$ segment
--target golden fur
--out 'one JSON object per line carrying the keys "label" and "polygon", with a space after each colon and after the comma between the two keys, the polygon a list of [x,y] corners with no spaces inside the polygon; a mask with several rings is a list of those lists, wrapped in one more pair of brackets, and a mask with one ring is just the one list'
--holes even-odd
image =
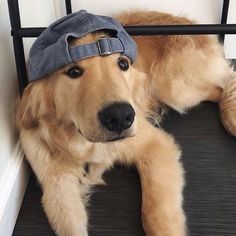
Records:
{"label": "golden fur", "polygon": [[[136,36],[134,38],[138,46],[138,59],[127,72],[121,71],[117,65],[117,60],[121,55],[115,54],[105,57],[93,57],[74,63],[83,68],[85,72],[81,78],[74,80],[69,79],[65,73],[71,65],[65,67],[37,81],[30,83],[25,90],[17,110],[17,125],[20,131],[20,137],[26,156],[38,179],[43,189],[42,203],[50,223],[58,236],[88,236],[87,230],[86,197],[91,186],[103,183],[102,176],[103,172],[117,162],[136,165],[141,178],[143,204],[142,209],[142,218],[145,231],[147,236],[186,236],[185,217],[182,208],[182,191],[184,183],[183,170],[180,161],[181,152],[171,136],[162,130],[155,128],[146,120],[151,117],[158,122],[164,107],[171,107],[181,113],[205,100],[216,102],[222,101],[224,97],[222,93],[228,81],[232,82],[235,75],[223,57],[222,48],[215,38],[206,36]],[[116,102],[127,102],[133,106],[136,114],[133,125],[121,133],[125,139],[119,141],[109,142],[112,138],[116,138],[115,134],[103,128],[98,121],[97,114],[103,107]],[[117,17],[123,25],[190,24],[189,20],[184,18],[156,12],[134,12],[121,15]],[[71,46],[94,41],[106,33],[100,32],[95,34],[90,34],[80,39],[72,41]],[[89,163],[89,172],[85,173],[84,163]],[[157,110],[158,116],[153,115]]]}

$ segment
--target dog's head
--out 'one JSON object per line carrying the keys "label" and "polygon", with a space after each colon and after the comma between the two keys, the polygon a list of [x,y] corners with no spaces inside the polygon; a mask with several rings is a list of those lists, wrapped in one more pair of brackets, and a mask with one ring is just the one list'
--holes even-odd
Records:
{"label": "dog's head", "polygon": [[[109,141],[134,135],[136,127],[134,103],[132,97],[132,67],[128,58],[121,56],[118,52],[108,56],[96,56],[79,61],[67,66],[62,69],[55,72],[49,77],[55,82],[54,93],[54,101],[56,110],[65,118],[70,119],[74,124],[79,132],[88,140],[94,142],[102,142]],[[73,46],[96,41],[103,35],[99,34],[91,34],[79,39],[71,42]]]}
{"label": "dog's head", "polygon": [[[56,120],[60,123],[71,124],[77,132],[87,140],[93,142],[107,142],[134,136],[136,132],[137,121],[136,116],[136,106],[134,97],[137,92],[138,80],[138,73],[131,64],[130,59],[119,53],[114,53],[108,56],[96,56],[77,61],[60,69],[37,81],[31,83],[23,95],[20,117],[20,122],[24,128],[30,128],[40,126],[40,119]],[[97,33],[89,34],[79,39],[75,39],[70,42],[71,46],[79,45],[96,41],[105,34],[97,31]]]}

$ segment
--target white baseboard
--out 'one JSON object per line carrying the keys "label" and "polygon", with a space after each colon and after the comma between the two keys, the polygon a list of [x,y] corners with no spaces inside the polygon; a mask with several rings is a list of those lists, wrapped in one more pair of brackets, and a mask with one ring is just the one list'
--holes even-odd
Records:
{"label": "white baseboard", "polygon": [[13,231],[21,205],[27,185],[29,177],[29,171],[21,148],[19,143],[17,143],[12,156],[2,178],[0,180],[0,235],[5,236],[11,236]]}

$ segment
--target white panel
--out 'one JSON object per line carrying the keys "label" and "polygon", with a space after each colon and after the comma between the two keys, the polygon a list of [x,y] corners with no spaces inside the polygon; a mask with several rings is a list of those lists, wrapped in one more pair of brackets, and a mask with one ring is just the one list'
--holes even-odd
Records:
{"label": "white panel", "polygon": [[53,0],[19,0],[20,13],[21,17],[21,23],[23,27],[42,27],[47,26],[52,22],[55,20],[54,5],[54,4]]}
{"label": "white panel", "polygon": [[55,15],[57,19],[65,15],[66,13],[65,0],[53,0],[54,2]]}
{"label": "white panel", "polygon": [[86,9],[94,13],[101,14],[105,14],[109,15],[119,13],[119,12],[134,9],[156,10],[159,11],[168,12],[179,15],[186,16],[192,19],[195,19],[202,23],[215,23],[220,22],[222,5],[223,0],[170,0],[137,0],[133,1],[121,0],[117,1],[101,0],[96,1],[94,0],[72,0],[73,6],[73,10]]}
{"label": "white panel", "polygon": [[[225,49],[225,54],[226,58],[231,59],[236,59],[236,35],[226,35],[225,40],[225,45],[224,43]],[[236,2],[235,0],[231,0],[230,3],[229,8],[227,24],[228,23],[236,24]]]}
{"label": "white panel", "polygon": [[0,197],[0,235],[5,236],[11,236],[15,225],[20,207],[24,196],[25,190],[27,186],[29,175],[28,166],[25,161],[23,157],[23,152],[18,142],[12,155],[11,162],[10,160],[5,170],[2,179],[0,179],[1,192]]}
{"label": "white panel", "polygon": [[[19,168],[17,169],[18,158],[14,151],[17,146],[17,138],[15,132],[15,120],[14,122],[15,105],[16,99],[18,95],[17,80],[13,51],[12,38],[10,34],[10,25],[8,13],[7,0],[0,0],[0,66],[0,125],[1,129],[0,134],[0,235],[8,236],[13,229],[16,218],[24,192],[22,186],[26,186],[27,180],[19,177],[16,182],[14,182],[16,175],[17,177],[26,174],[23,166],[19,173]],[[17,192],[19,191],[11,192],[20,188],[23,192]],[[4,208],[8,206],[10,207],[8,209]]]}
{"label": "white panel", "polygon": [[[21,22],[22,27],[47,27],[48,25],[56,20],[54,5],[54,1],[52,0],[19,0],[19,6],[20,10]],[[28,54],[33,42],[34,42],[35,38],[25,38],[24,40],[24,44],[26,60],[28,59]]]}
{"label": "white panel", "polygon": [[10,25],[8,16],[8,12],[7,1],[3,0],[0,0],[0,48],[0,111],[0,125],[1,129],[0,134],[0,179],[1,180],[2,175],[11,155],[16,143],[16,137],[14,129],[14,112],[15,102],[17,94],[17,85],[16,72],[13,53],[13,49],[12,42],[10,34]]}

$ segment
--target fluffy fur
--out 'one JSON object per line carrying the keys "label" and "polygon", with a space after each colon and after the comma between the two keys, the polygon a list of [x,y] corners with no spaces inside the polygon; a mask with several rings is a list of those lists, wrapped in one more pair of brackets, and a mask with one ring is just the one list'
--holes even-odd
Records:
{"label": "fluffy fur", "polygon": [[[225,100],[235,91],[235,75],[223,57],[222,48],[214,37],[202,36],[134,36],[138,46],[138,59],[126,72],[120,70],[117,64],[117,60],[121,55],[115,54],[105,57],[93,57],[74,63],[83,68],[85,72],[82,77],[75,80],[70,79],[65,73],[71,65],[64,67],[42,79],[29,84],[25,90],[17,110],[17,125],[20,132],[20,137],[26,156],[38,179],[43,189],[42,203],[50,223],[57,235],[64,236],[87,236],[87,218],[86,209],[87,195],[91,186],[103,183],[102,176],[103,172],[117,162],[136,165],[141,178],[142,192],[142,218],[145,231],[148,236],[186,236],[185,216],[182,207],[182,191],[184,183],[183,170],[180,161],[181,152],[171,136],[159,128],[154,128],[148,121],[148,117],[159,121],[165,107],[170,107],[182,113],[203,101],[221,102],[224,112],[224,122],[230,125],[231,130],[235,130],[235,122],[226,122],[236,116],[236,111],[226,114]],[[132,105],[136,114],[134,122],[130,128],[122,132],[123,140],[109,142],[118,135],[103,128],[97,118],[98,112],[104,107],[115,102],[126,102]],[[135,12],[116,16],[122,24],[129,25],[191,24],[189,20],[184,18],[156,12]],[[94,41],[106,33],[98,32],[70,42],[73,46]],[[85,171],[84,165],[89,164],[89,172]]]}

